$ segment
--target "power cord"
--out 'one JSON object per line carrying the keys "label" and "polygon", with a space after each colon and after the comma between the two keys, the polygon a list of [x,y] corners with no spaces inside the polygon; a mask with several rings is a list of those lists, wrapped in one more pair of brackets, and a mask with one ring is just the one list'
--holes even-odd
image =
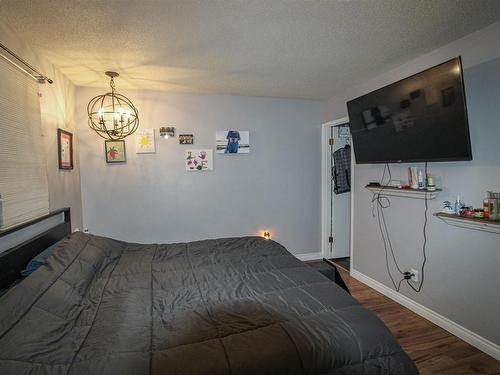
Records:
{"label": "power cord", "polygon": [[389,184],[384,181],[387,172],[389,179],[389,183],[392,178],[392,175],[389,164],[385,164],[382,176],[380,183],[381,187],[378,191],[373,193],[372,202],[372,216],[375,216],[375,208],[376,210],[376,215],[383,242],[385,254],[386,269],[393,285],[396,291],[399,291],[401,286],[402,281],[404,281],[404,277],[399,279],[397,285],[390,269],[389,260],[389,252],[390,252],[394,263],[400,275],[404,275],[404,273],[399,266],[394,253],[387,226],[384,213],[384,209],[389,208],[391,205],[390,199],[386,196],[382,195],[383,185]]}
{"label": "power cord", "polygon": [[[424,281],[425,274],[424,272],[425,266],[427,259],[426,253],[427,239],[427,233],[426,228],[427,230],[428,216],[428,202],[427,189],[424,195],[425,207],[424,214],[423,237],[422,254],[423,252],[423,261],[421,267],[421,277],[419,286],[416,289],[407,279],[406,281],[409,286],[417,293],[421,291]],[[425,165],[425,178],[427,178],[427,174],[428,166],[426,160]]]}
{"label": "power cord", "polygon": [[[385,164],[384,169],[380,183],[381,187],[379,191],[373,193],[372,202],[372,216],[375,217],[375,210],[380,231],[384,246],[386,266],[387,271],[395,290],[399,292],[402,282],[404,281],[417,293],[421,291],[424,281],[424,270],[427,259],[426,255],[427,235],[426,231],[428,219],[428,203],[427,190],[424,195],[425,201],[425,208],[423,232],[424,241],[422,250],[423,254],[423,261],[421,267],[421,279],[418,287],[414,287],[409,281],[415,275],[407,271],[402,271],[402,270],[397,261],[390,237],[384,213],[384,209],[391,207],[391,200],[386,196],[382,194],[384,184],[385,186],[384,180],[387,172],[389,179],[389,183],[392,179],[392,175],[389,164]],[[398,272],[403,277],[398,280],[397,285],[390,269],[389,260],[389,252]],[[425,176],[427,176],[427,161],[425,164]]]}

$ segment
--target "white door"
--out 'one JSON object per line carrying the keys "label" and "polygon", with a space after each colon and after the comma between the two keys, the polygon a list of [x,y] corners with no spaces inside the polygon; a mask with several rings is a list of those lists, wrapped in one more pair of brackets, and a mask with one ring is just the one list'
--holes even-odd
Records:
{"label": "white door", "polygon": [[343,118],[323,125],[323,145],[322,149],[323,153],[323,162],[322,179],[323,183],[322,216],[322,252],[324,258],[331,259],[349,257],[350,252],[351,210],[351,193],[347,192],[339,194],[334,194],[334,187],[333,172],[334,164],[333,153],[351,143],[348,125],[348,118]]}

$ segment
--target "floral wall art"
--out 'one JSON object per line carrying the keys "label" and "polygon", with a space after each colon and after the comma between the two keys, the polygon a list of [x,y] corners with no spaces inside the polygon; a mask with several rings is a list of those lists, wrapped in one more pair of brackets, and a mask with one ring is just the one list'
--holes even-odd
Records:
{"label": "floral wall art", "polygon": [[125,143],[122,139],[117,141],[105,141],[105,145],[106,161],[108,163],[121,163],[126,162],[126,158]]}

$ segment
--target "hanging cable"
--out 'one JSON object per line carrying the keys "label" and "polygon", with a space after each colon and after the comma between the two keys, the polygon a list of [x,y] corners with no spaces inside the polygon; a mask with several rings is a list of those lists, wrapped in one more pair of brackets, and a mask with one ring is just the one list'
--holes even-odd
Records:
{"label": "hanging cable", "polygon": [[[424,281],[425,274],[424,272],[425,266],[427,259],[426,251],[427,241],[427,234],[426,230],[428,221],[428,204],[427,189],[424,194],[425,208],[424,213],[423,236],[423,246],[422,244],[423,261],[421,267],[421,277],[419,286],[416,288],[410,283],[408,279],[406,279],[408,285],[417,293],[421,291]],[[425,163],[425,178],[427,178],[427,173],[428,165],[427,167],[427,160]]]}
{"label": "hanging cable", "polygon": [[387,196],[382,195],[383,188],[389,182],[385,182],[386,172],[390,182],[392,175],[389,165],[385,164],[382,176],[380,183],[381,187],[378,191],[373,193],[372,202],[372,216],[375,216],[375,208],[376,210],[376,215],[384,247],[386,268],[390,279],[396,291],[400,291],[401,283],[405,280],[404,277],[399,279],[397,285],[390,269],[389,260],[389,252],[390,252],[394,263],[400,275],[404,275],[404,273],[401,269],[396,259],[390,238],[384,213],[384,209],[391,207],[391,202]]}
{"label": "hanging cable", "polygon": [[[422,245],[423,261],[420,268],[421,272],[421,279],[418,287],[413,286],[410,282],[412,275],[409,271],[404,272],[397,262],[393,246],[390,237],[386,220],[385,218],[384,209],[391,207],[391,200],[386,196],[382,195],[382,192],[386,184],[385,179],[386,174],[388,175],[389,181],[392,180],[392,175],[389,164],[385,164],[382,176],[380,183],[381,187],[378,191],[373,193],[372,202],[372,216],[377,218],[378,223],[384,247],[386,267],[387,272],[395,290],[399,292],[402,282],[406,280],[407,285],[411,287],[417,293],[421,291],[424,282],[425,274],[425,265],[427,260],[426,251],[427,239],[428,207],[428,201],[427,190],[424,194],[425,206],[424,214],[423,237],[423,247]],[[389,252],[399,274],[403,277],[396,281],[391,271],[389,261]],[[425,166],[425,176],[427,176],[428,165],[426,161]]]}

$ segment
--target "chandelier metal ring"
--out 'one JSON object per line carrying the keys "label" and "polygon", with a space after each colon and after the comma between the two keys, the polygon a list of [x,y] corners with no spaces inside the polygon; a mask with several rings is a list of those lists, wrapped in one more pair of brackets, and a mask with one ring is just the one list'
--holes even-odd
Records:
{"label": "chandelier metal ring", "polygon": [[138,112],[132,101],[125,96],[121,94],[116,93],[114,79],[119,74],[115,72],[106,72],[105,74],[110,77],[110,82],[111,92],[96,96],[89,101],[87,108],[89,127],[95,131],[100,136],[105,139],[114,140],[120,140],[134,133],[137,129],[139,125],[139,121]]}

